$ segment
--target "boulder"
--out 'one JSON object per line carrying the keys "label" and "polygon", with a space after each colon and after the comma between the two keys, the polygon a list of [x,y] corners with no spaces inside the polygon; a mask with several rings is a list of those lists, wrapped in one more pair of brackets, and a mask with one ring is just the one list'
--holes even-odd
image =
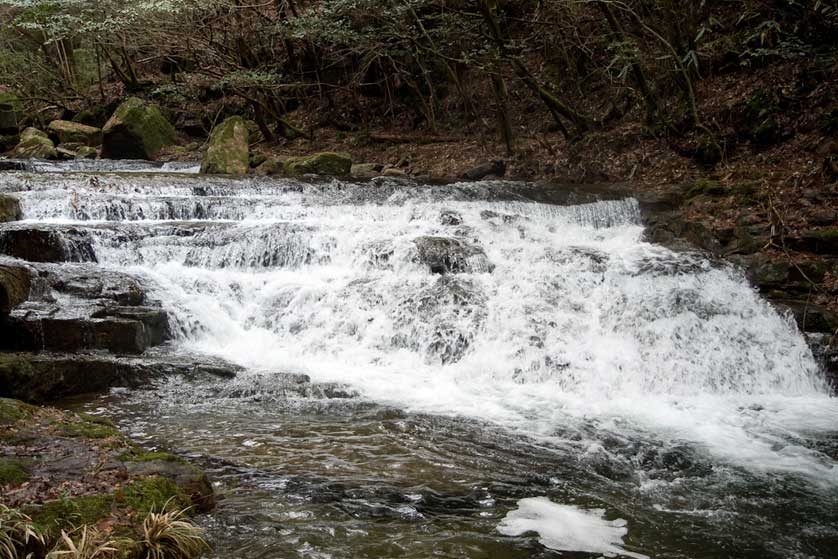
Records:
{"label": "boulder", "polygon": [[175,130],[160,112],[156,106],[148,104],[137,98],[130,98],[119,106],[103,128],[102,151],[102,158],[121,159],[154,159],[162,147],[172,144],[175,140]]}
{"label": "boulder", "polygon": [[77,150],[76,155],[76,159],[96,159],[98,156],[98,151],[95,147],[87,146],[82,146]]}
{"label": "boulder", "polygon": [[289,175],[302,175],[306,174],[339,176],[346,176],[350,174],[352,165],[352,161],[351,157],[348,153],[322,152],[306,157],[296,157],[288,159],[285,164],[285,172]]}
{"label": "boulder", "polygon": [[820,305],[810,303],[805,300],[792,300],[783,299],[771,301],[778,310],[789,312],[794,318],[802,332],[833,334],[838,330],[838,316],[826,308]]}
{"label": "boulder", "polygon": [[419,264],[426,265],[431,273],[440,274],[492,272],[494,268],[481,247],[468,243],[464,240],[447,237],[422,236],[413,240],[417,250],[415,260]]}
{"label": "boulder", "polygon": [[18,98],[12,94],[4,93],[0,93],[0,133],[15,134],[18,130],[19,121],[20,115],[20,104]]}
{"label": "boulder", "polygon": [[280,174],[284,171],[284,161],[272,158],[269,158],[257,166],[254,172],[257,176],[268,176]]}
{"label": "boulder", "polygon": [[31,285],[31,274],[28,268],[21,266],[2,264],[0,267],[0,316],[7,316],[15,307],[28,299]]}
{"label": "boulder", "polygon": [[58,138],[59,143],[77,143],[94,147],[102,144],[102,129],[75,122],[63,120],[54,120],[48,126],[48,130],[50,134]]}
{"label": "boulder", "polygon": [[60,232],[46,229],[9,229],[0,232],[0,253],[31,262],[96,262],[96,257],[92,245],[92,241],[87,233],[73,229]]}
{"label": "boulder", "polygon": [[31,127],[24,130],[20,137],[20,141],[13,151],[13,156],[21,158],[54,159],[57,155],[54,143],[49,138],[45,133]]}
{"label": "boulder", "polygon": [[140,321],[120,319],[96,319],[68,317],[52,318],[49,313],[58,312],[57,307],[45,306],[37,310],[29,309],[35,305],[29,302],[25,313],[15,312],[0,323],[0,349],[7,351],[44,351],[76,352],[83,350],[97,349],[119,354],[141,354],[147,347],[144,325]]}
{"label": "boulder", "polygon": [[186,494],[197,511],[205,513],[214,509],[216,503],[212,486],[205,472],[192,465],[164,454],[162,459],[130,461],[126,463],[128,474],[132,477],[160,476],[172,480],[182,492]]}
{"label": "boulder", "polygon": [[213,129],[210,139],[208,148],[204,156],[200,172],[207,174],[246,175],[249,169],[249,133],[243,117],[235,116],[229,118]]}
{"label": "boulder", "polygon": [[120,306],[118,307],[108,307],[94,312],[91,316],[94,318],[113,318],[127,320],[140,321],[143,325],[143,333],[145,346],[155,346],[164,343],[169,337],[168,315],[165,310],[154,307],[128,306]]}
{"label": "boulder", "polygon": [[16,133],[11,134],[0,134],[0,154],[11,150],[20,142],[20,136]]}
{"label": "boulder", "polygon": [[506,162],[502,160],[496,160],[479,165],[463,173],[462,178],[469,180],[480,180],[490,176],[493,177],[500,178],[504,176],[506,172]]}
{"label": "boulder", "polygon": [[352,164],[350,172],[351,176],[355,178],[373,178],[381,175],[384,168],[383,165],[375,163],[363,163],[359,164]]}
{"label": "boulder", "polygon": [[8,195],[0,194],[0,223],[20,220],[22,216],[20,205],[18,199]]}

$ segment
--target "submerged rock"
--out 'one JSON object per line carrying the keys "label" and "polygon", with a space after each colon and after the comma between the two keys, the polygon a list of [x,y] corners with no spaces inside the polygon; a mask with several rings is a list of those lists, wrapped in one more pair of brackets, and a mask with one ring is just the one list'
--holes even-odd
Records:
{"label": "submerged rock", "polygon": [[24,130],[20,137],[20,141],[13,151],[13,156],[23,158],[50,159],[55,159],[57,155],[56,149],[54,144],[44,132],[31,127]]}
{"label": "submerged rock", "polygon": [[154,159],[162,147],[172,144],[175,139],[175,130],[160,112],[156,106],[148,104],[137,98],[130,98],[120,105],[105,125],[103,129],[102,157],[114,159]]}
{"label": "submerged rock", "polygon": [[413,241],[417,249],[416,262],[427,266],[430,272],[436,274],[493,272],[494,267],[481,247],[456,238],[444,237],[425,236],[417,238]]}
{"label": "submerged rock", "polygon": [[72,143],[76,143],[93,147],[101,145],[102,141],[102,129],[75,122],[63,120],[54,120],[48,126],[48,132],[58,138],[59,143],[63,144]]}
{"label": "submerged rock", "polygon": [[22,214],[19,202],[17,198],[8,195],[0,194],[0,223],[20,220],[22,218]]}
{"label": "submerged rock", "polygon": [[201,173],[210,174],[245,175],[249,169],[249,133],[243,117],[235,116],[227,119],[212,131],[209,146],[204,156],[201,168]]}
{"label": "submerged rock", "polygon": [[290,176],[309,174],[339,176],[345,176],[350,174],[352,165],[352,161],[351,156],[347,153],[324,152],[305,157],[299,157],[289,158],[285,164],[285,172]]}

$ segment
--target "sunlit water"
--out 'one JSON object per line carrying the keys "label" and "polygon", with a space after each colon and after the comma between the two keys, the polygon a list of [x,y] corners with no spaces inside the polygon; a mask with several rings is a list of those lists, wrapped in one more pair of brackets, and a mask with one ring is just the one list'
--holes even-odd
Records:
{"label": "sunlit water", "polygon": [[[763,302],[738,271],[695,254],[678,253],[644,242],[638,205],[632,198],[560,207],[522,200],[512,183],[490,183],[425,186],[390,182],[352,184],[113,175],[38,175],[18,173],[0,183],[21,199],[28,226],[89,230],[100,266],[130,270],[170,313],[177,337],[173,351],[206,353],[247,367],[235,381],[164,381],[147,391],[117,391],[87,406],[114,416],[133,437],[151,446],[163,446],[197,459],[212,473],[225,500],[206,523],[216,543],[216,557],[524,557],[557,555],[561,549],[655,557],[834,557],[838,548],[838,405],[795,325]],[[427,236],[452,239],[469,248],[453,274],[434,274],[422,260],[419,244]]]}

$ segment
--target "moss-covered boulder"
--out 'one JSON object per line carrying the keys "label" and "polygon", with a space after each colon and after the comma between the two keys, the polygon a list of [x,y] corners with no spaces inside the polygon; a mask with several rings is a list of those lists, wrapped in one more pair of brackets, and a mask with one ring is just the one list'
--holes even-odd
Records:
{"label": "moss-covered boulder", "polygon": [[95,147],[87,146],[81,146],[76,152],[76,159],[96,159],[98,156],[98,151]]}
{"label": "moss-covered boulder", "polygon": [[21,158],[53,159],[57,157],[56,149],[54,144],[44,132],[31,127],[24,130],[20,137],[20,141],[13,151],[13,156]]}
{"label": "moss-covered boulder", "polygon": [[17,132],[18,128],[20,112],[20,103],[18,98],[12,94],[4,93],[0,93],[0,133],[12,134]]}
{"label": "moss-covered boulder", "polygon": [[285,172],[289,175],[302,175],[307,174],[340,176],[346,176],[350,174],[352,166],[352,158],[348,153],[338,152],[322,152],[306,157],[297,157],[288,159],[285,164]]}
{"label": "moss-covered boulder", "polygon": [[102,129],[75,122],[63,120],[54,120],[48,126],[48,130],[50,134],[58,138],[59,143],[64,144],[77,143],[89,146],[99,146],[102,142]]}
{"label": "moss-covered boulder", "polygon": [[4,194],[0,194],[0,223],[21,220],[22,214],[19,202],[17,198]]}
{"label": "moss-covered boulder", "polygon": [[238,115],[227,119],[212,131],[208,149],[204,156],[201,169],[201,173],[212,174],[245,175],[249,169],[249,133],[245,120]]}
{"label": "moss-covered boulder", "polygon": [[119,106],[103,128],[102,157],[113,159],[154,159],[163,147],[175,142],[175,130],[162,114],[156,106],[147,103],[137,98],[130,98]]}

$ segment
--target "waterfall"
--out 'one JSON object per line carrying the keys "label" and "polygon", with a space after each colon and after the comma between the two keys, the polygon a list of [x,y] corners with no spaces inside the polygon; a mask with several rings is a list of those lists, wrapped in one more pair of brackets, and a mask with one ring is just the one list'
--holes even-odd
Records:
{"label": "waterfall", "polygon": [[28,226],[73,227],[89,232],[99,266],[129,267],[169,312],[179,346],[228,359],[249,368],[260,382],[271,372],[305,373],[315,380],[348,384],[364,398],[419,412],[476,418],[552,443],[568,442],[590,451],[600,443],[584,426],[592,422],[611,430],[660,439],[694,443],[722,461],[757,472],[797,472],[821,483],[838,484],[834,460],[804,445],[808,433],[830,431],[838,421],[838,406],[796,326],[759,297],[738,269],[694,253],[679,253],[644,241],[638,203],[630,198],[559,207],[516,199],[507,184],[491,183],[422,186],[394,181],[348,185],[335,181],[320,183],[246,180],[134,177],[105,174],[94,181],[83,175],[46,179],[28,187],[20,176],[8,184],[20,199]]}

